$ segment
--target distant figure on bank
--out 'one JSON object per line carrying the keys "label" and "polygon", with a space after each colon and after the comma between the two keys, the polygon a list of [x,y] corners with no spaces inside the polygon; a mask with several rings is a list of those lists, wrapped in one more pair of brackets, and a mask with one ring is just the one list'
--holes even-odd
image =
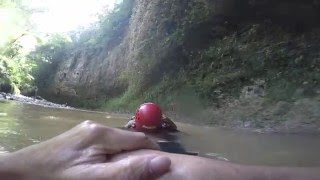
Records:
{"label": "distant figure on bank", "polygon": [[130,128],[134,129],[138,131],[143,131],[152,132],[164,130],[171,131],[177,131],[177,127],[174,123],[174,122],[164,115],[163,116],[161,108],[157,105],[153,103],[144,103],[137,109],[135,114],[125,126],[125,128]]}

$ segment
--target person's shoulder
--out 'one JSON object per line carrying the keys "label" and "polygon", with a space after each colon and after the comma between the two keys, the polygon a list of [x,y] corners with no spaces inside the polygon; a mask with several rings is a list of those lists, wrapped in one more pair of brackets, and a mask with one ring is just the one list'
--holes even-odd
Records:
{"label": "person's shoulder", "polygon": [[177,127],[175,123],[169,118],[167,116],[163,116],[163,123],[162,128],[170,131],[177,131]]}

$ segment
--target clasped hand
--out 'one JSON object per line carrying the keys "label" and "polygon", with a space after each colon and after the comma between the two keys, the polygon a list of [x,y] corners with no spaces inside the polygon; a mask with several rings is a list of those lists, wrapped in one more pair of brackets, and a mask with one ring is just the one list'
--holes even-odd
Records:
{"label": "clasped hand", "polygon": [[164,174],[169,170],[171,162],[169,158],[163,156],[153,155],[145,155],[128,157],[117,161],[110,161],[114,155],[118,155],[122,153],[142,149],[150,149],[157,150],[160,148],[143,133],[126,131],[107,127],[90,121],[86,121],[66,132],[56,137],[42,143],[34,145],[8,155],[5,160],[8,171],[9,169],[16,179],[108,179],[154,179]]}

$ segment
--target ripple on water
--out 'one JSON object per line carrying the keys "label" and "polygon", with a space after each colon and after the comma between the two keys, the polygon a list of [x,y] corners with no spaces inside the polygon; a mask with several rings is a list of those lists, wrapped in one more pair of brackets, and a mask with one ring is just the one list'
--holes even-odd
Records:
{"label": "ripple on water", "polygon": [[7,113],[0,112],[0,117],[4,117],[8,115]]}
{"label": "ripple on water", "polygon": [[44,116],[43,119],[55,120],[62,119],[60,117],[52,116]]}

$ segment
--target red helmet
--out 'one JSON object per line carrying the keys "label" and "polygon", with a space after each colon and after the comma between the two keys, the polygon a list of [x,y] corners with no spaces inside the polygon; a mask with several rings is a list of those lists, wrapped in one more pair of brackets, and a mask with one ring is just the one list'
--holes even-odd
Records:
{"label": "red helmet", "polygon": [[157,129],[162,123],[162,111],[159,106],[153,103],[144,103],[136,110],[135,117],[135,127],[139,130],[149,131]]}

